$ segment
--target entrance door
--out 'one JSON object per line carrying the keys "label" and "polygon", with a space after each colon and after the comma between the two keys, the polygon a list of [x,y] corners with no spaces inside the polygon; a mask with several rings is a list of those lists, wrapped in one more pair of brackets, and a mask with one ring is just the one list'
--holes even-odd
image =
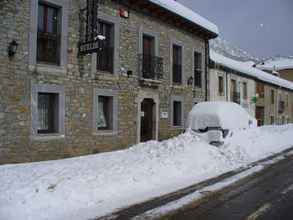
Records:
{"label": "entrance door", "polygon": [[155,139],[154,135],[155,121],[155,112],[154,114],[155,108],[155,104],[153,100],[154,99],[144,99],[142,103],[141,104],[141,142],[144,142]]}

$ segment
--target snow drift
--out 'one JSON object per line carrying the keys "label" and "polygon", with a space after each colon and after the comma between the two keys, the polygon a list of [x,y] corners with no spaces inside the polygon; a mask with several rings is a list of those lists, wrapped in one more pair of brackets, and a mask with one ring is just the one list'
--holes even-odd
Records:
{"label": "snow drift", "polygon": [[293,146],[293,124],[284,126],[262,127],[234,132],[233,136],[229,138],[224,146],[217,148],[205,143],[194,133],[188,132],[170,140],[159,142],[153,141],[137,145],[127,150],[62,160],[25,164],[0,166],[0,219],[10,220],[23,219],[30,220],[35,219],[39,220],[48,219],[52,220],[65,219],[90,219],[110,213],[117,209],[150,199],[177,190],[248,164]]}

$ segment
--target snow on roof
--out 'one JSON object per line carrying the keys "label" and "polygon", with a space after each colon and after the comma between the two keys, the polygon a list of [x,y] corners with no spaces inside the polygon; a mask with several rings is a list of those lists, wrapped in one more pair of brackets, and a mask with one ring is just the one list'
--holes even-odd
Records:
{"label": "snow on roof", "polygon": [[166,9],[178,15],[183,17],[188,20],[212,32],[218,35],[219,33],[218,27],[216,25],[205,18],[196,13],[190,9],[179,3],[173,0],[149,0],[149,1]]}
{"label": "snow on roof", "polygon": [[192,110],[189,114],[188,121],[188,128],[195,129],[193,130],[205,129],[209,127],[220,127],[224,129],[240,129],[249,128],[249,121],[252,120],[251,116],[238,104],[231,102],[218,101],[214,102],[202,102],[194,106]]}
{"label": "snow on roof", "polygon": [[261,64],[257,65],[257,67],[264,70],[268,70],[273,71],[273,70],[277,71],[287,69],[293,69],[293,58],[280,58],[278,59],[272,59],[264,62],[264,64]]}
{"label": "snow on roof", "polygon": [[278,86],[293,90],[293,83],[284,79],[274,76],[259,69],[252,67],[249,63],[249,65],[245,62],[237,61],[230,58],[226,57],[211,50],[210,53],[210,58],[215,62],[219,64],[240,72],[249,76],[259,79],[259,80],[274,84]]}

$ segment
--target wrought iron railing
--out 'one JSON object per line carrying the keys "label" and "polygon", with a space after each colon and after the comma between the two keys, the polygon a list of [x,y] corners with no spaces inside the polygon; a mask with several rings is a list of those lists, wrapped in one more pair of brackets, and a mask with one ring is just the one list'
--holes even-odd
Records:
{"label": "wrought iron railing", "polygon": [[140,78],[143,79],[148,79],[159,80],[163,78],[163,58],[155,56],[143,54],[139,54],[138,57],[139,70]]}

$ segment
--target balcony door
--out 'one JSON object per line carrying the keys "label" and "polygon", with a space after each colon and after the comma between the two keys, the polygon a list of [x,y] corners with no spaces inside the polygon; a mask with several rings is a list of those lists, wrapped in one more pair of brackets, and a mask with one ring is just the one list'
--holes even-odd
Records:
{"label": "balcony door", "polygon": [[151,79],[155,78],[154,73],[154,66],[155,48],[155,38],[151,36],[143,34],[143,78]]}

